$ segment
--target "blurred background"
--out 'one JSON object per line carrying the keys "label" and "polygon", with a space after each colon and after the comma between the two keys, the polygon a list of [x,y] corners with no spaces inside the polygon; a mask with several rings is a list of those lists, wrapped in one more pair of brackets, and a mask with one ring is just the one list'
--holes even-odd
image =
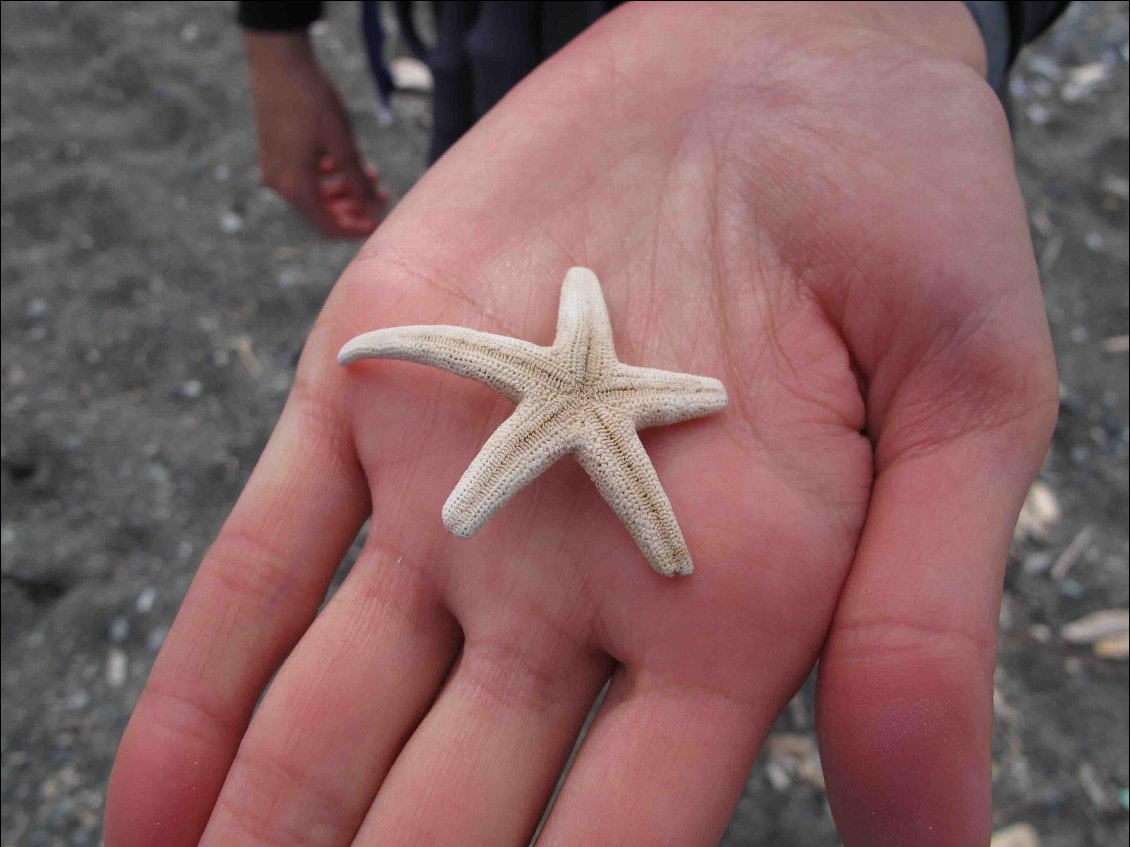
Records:
{"label": "blurred background", "polygon": [[[2,427],[0,439],[2,518],[2,749],[1,845],[98,845],[105,784],[120,734],[197,563],[244,483],[282,406],[304,338],[326,294],[358,245],[323,241],[259,183],[253,120],[233,4],[4,3],[2,9],[2,169]],[[1078,3],[1016,63],[1011,83],[1017,158],[1059,359],[1062,402],[1055,442],[1017,528],[1002,611],[995,705],[995,847],[1127,845],[1128,723],[1128,82],[1127,3]],[[724,845],[837,845],[813,737],[812,688],[807,684],[782,716],[754,769]],[[350,109],[357,135],[396,201],[423,171],[430,119],[427,96],[395,94],[396,120],[382,127],[353,3],[334,3],[314,30],[315,46]]]}

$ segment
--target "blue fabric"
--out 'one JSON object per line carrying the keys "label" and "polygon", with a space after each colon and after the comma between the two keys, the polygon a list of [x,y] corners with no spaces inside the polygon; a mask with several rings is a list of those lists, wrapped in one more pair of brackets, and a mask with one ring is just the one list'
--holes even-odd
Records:
{"label": "blue fabric", "polygon": [[997,93],[1003,99],[1010,61],[1013,54],[1012,45],[1011,25],[1008,4],[1002,0],[966,0],[965,5],[974,19],[981,33],[985,48],[987,63],[986,79]]}

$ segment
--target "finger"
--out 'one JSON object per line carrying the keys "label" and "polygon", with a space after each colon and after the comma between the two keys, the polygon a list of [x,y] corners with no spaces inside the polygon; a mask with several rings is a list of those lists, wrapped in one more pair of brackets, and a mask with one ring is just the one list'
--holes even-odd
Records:
{"label": "finger", "polygon": [[282,416],[239,501],[201,565],[137,705],[122,742],[110,782],[105,825],[107,842],[112,845],[195,844],[204,826],[254,706],[267,681],[312,620],[332,576],[367,512],[368,496],[344,416],[338,416],[326,396],[302,380],[295,385]]}
{"label": "finger", "polygon": [[469,636],[464,652],[444,691],[393,767],[355,842],[358,846],[393,843],[527,845],[588,712],[611,670],[610,658],[548,634],[531,632],[529,621],[518,622],[512,642]]}
{"label": "finger", "polygon": [[338,220],[322,196],[318,183],[314,179],[297,185],[282,193],[317,230],[329,238],[343,238],[356,237],[358,233]]}
{"label": "finger", "polygon": [[1038,460],[1010,461],[1001,445],[974,438],[959,440],[882,468],[874,485],[869,517],[820,662],[818,717],[821,751],[833,813],[845,844],[892,845],[898,844],[939,845],[988,843],[991,824],[991,710],[997,622],[1003,570],[1015,517]]}
{"label": "finger", "polygon": [[383,192],[377,194],[377,215],[375,216],[365,209],[360,200],[354,197],[348,184],[337,174],[321,179],[318,188],[323,204],[329,211],[337,227],[359,235],[368,235],[374,231],[387,203],[387,194]]}
{"label": "finger", "polygon": [[342,179],[336,175],[321,179],[319,182],[319,192],[324,201],[347,200],[352,199],[349,190],[347,183]]}
{"label": "finger", "polygon": [[683,686],[621,666],[570,771],[538,843],[542,845],[627,844],[717,845],[746,781],[756,751],[772,723],[774,711],[760,709],[722,694]]}
{"label": "finger", "polygon": [[347,211],[342,212],[334,212],[336,224],[344,231],[348,231],[353,237],[361,237],[372,233],[378,224],[366,215],[361,215]]}
{"label": "finger", "polygon": [[461,637],[457,624],[443,608],[425,568],[420,567],[425,550],[397,552],[375,541],[373,534],[351,574],[289,658],[267,692],[234,761],[201,844],[211,845],[347,844],[358,829],[389,767],[436,695],[459,648]]}
{"label": "finger", "polygon": [[328,205],[329,210],[339,224],[348,221],[363,219],[365,216],[359,205],[354,200],[343,200],[331,201]]}
{"label": "finger", "polygon": [[336,166],[336,172],[344,181],[351,197],[359,202],[366,213],[375,217],[378,213],[378,207],[373,179],[366,174],[350,133],[343,133],[339,136],[333,136],[329,139],[327,152]]}

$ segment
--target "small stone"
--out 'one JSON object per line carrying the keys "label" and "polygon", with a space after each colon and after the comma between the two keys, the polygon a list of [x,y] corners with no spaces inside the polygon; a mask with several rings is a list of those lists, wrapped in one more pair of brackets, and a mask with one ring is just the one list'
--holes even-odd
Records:
{"label": "small stone", "polygon": [[1025,64],[1025,69],[1053,81],[1057,81],[1062,78],[1063,72],[1062,67],[1051,58],[1038,53],[1034,53],[1027,57]]}
{"label": "small stone", "polygon": [[1032,103],[1025,109],[1025,113],[1030,123],[1037,126],[1041,126],[1046,125],[1050,117],[1050,112],[1048,108],[1039,103]]}
{"label": "small stone", "polygon": [[1084,586],[1074,579],[1064,579],[1059,584],[1059,590],[1062,595],[1071,599],[1079,599],[1084,595],[1085,591]]}
{"label": "small stone", "polygon": [[235,234],[241,231],[244,225],[243,218],[239,215],[232,211],[228,210],[220,214],[219,223],[219,227],[222,232],[229,235]]}
{"label": "small stone", "polygon": [[431,71],[427,64],[412,57],[405,56],[394,58],[389,64],[389,69],[398,90],[426,93],[431,91],[434,84]]}
{"label": "small stone", "polygon": [[1065,101],[1073,102],[1083,99],[1093,92],[1098,85],[1107,80],[1109,76],[1109,70],[1105,62],[1097,61],[1074,68],[1069,72],[1067,81],[1061,89],[1061,96]]}
{"label": "small stone", "polygon": [[70,711],[74,712],[81,711],[87,708],[91,701],[90,693],[84,689],[80,689],[69,694],[65,701],[66,708]]}
{"label": "small stone", "polygon": [[1130,180],[1124,177],[1114,174],[1109,174],[1102,177],[1101,185],[1104,192],[1125,201],[1130,197]]}
{"label": "small stone", "polygon": [[1022,822],[1010,825],[994,832],[991,838],[990,847],[1039,847],[1039,837],[1034,827],[1027,823]]}
{"label": "small stone", "polygon": [[275,248],[272,255],[276,261],[284,262],[296,259],[301,255],[301,249],[297,247],[288,245],[282,245]]}
{"label": "small stone", "polygon": [[118,644],[122,643],[128,639],[130,632],[130,621],[125,617],[120,616],[113,619],[110,624],[108,633],[109,639],[112,643]]}
{"label": "small stone", "polygon": [[1093,652],[1098,658],[1114,660],[1127,660],[1130,656],[1130,633],[1123,632],[1119,634],[1108,636],[1095,643],[1093,647]]}
{"label": "small stone", "polygon": [[169,630],[165,627],[156,627],[148,633],[146,640],[146,645],[149,650],[154,653],[160,650]]}
{"label": "small stone", "polygon": [[179,388],[179,393],[186,398],[191,399],[196,399],[203,393],[203,386],[200,380],[196,379],[190,379],[181,384]]}
{"label": "small stone", "polygon": [[1031,538],[1046,540],[1051,529],[1060,520],[1062,511],[1055,493],[1047,483],[1037,479],[1030,488],[1023,505],[1014,530],[1014,540],[1021,541]]}
{"label": "small stone", "polygon": [[285,289],[292,288],[300,284],[303,280],[303,274],[299,268],[293,266],[289,266],[281,270],[278,276],[278,287]]}
{"label": "small stone", "polygon": [[128,660],[126,654],[120,648],[111,648],[107,657],[105,672],[105,678],[108,685],[113,688],[119,688],[126,682],[128,670]]}
{"label": "small stone", "polygon": [[790,788],[792,780],[788,772],[784,766],[775,761],[769,761],[765,767],[765,774],[772,787],[781,794]]}
{"label": "small stone", "polygon": [[29,300],[25,310],[25,317],[27,321],[33,323],[42,319],[49,312],[49,305],[47,300],[42,297],[34,297]]}
{"label": "small stone", "polygon": [[1111,608],[1092,612],[1060,628],[1060,637],[1069,644],[1092,644],[1099,640],[1113,635],[1124,634],[1130,631],[1130,609]]}
{"label": "small stone", "polygon": [[1038,551],[1024,558],[1023,569],[1026,574],[1034,575],[1038,575],[1048,572],[1054,561],[1054,557],[1052,551]]}
{"label": "small stone", "polygon": [[135,601],[135,607],[138,614],[146,614],[152,610],[157,596],[157,589],[152,586],[148,586],[139,593]]}

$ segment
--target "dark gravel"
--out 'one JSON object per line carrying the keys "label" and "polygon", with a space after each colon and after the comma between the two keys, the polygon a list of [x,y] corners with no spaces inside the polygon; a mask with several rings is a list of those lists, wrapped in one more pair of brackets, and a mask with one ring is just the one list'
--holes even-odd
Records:
{"label": "dark gravel", "polygon": [[[105,783],[120,733],[198,560],[237,495],[281,408],[305,332],[354,246],[320,242],[257,182],[253,131],[238,38],[229,4],[2,4],[2,18],[2,419],[2,639],[2,845],[98,844]],[[1127,660],[1097,658],[1089,647],[1065,644],[1059,628],[1087,612],[1128,605],[1127,353],[1108,340],[1128,331],[1128,141],[1127,4],[1080,3],[1020,61],[1013,83],[1018,162],[1045,284],[1063,383],[1062,416],[1042,480],[1063,511],[1043,535],[1017,538],[1002,616],[995,755],[997,825],[1029,822],[1045,847],[1127,844]],[[772,748],[758,760],[725,844],[837,844],[811,748],[811,687],[807,687],[779,721]],[[356,129],[395,193],[404,193],[421,171],[430,116],[424,99],[401,96],[397,125],[379,130],[351,4],[337,4],[316,40],[354,115]],[[1082,531],[1070,569],[1053,564]]]}

